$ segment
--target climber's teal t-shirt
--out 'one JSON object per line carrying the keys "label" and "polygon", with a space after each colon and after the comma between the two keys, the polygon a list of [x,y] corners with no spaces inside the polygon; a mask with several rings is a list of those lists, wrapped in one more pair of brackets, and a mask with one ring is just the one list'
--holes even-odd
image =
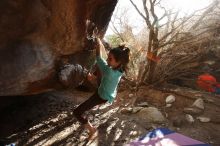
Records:
{"label": "climber's teal t-shirt", "polygon": [[122,75],[122,72],[118,71],[119,70],[114,70],[110,67],[109,67],[107,63],[104,59],[99,56],[97,56],[96,61],[97,59],[97,63],[101,71],[102,75],[101,83],[98,89],[99,96],[104,99],[109,101],[111,104],[116,96],[117,92],[117,87],[119,82]]}

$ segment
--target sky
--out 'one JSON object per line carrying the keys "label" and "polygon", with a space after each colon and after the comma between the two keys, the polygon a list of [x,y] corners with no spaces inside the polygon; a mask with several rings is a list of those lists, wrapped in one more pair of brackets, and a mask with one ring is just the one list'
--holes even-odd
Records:
{"label": "sky", "polygon": [[[161,0],[162,4],[167,8],[172,9],[175,11],[179,11],[180,12],[180,16],[187,15],[188,15],[195,11],[206,7],[210,4],[212,0]],[[120,14],[120,10],[122,10],[126,8],[128,11],[128,23],[135,27],[134,31],[138,32],[142,28],[144,24],[143,20],[136,11],[132,5],[129,0],[119,0],[117,5],[118,9],[118,11],[117,13]],[[138,7],[142,9],[141,4],[142,6],[142,0],[133,0],[133,1]],[[106,33],[106,35],[113,34],[113,32],[111,29],[111,27],[109,27]],[[163,11],[158,11],[158,13],[161,13],[161,16]],[[116,11],[115,11],[113,15],[115,15],[116,14]]]}

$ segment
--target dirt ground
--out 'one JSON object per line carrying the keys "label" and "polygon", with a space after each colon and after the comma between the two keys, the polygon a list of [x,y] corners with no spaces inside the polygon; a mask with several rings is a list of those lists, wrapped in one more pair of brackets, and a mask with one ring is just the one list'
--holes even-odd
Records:
{"label": "dirt ground", "polygon": [[[0,114],[1,118],[0,123],[0,145],[12,144],[19,145],[46,145],[72,145],[81,146],[85,145],[104,146],[122,146],[158,127],[166,127],[177,132],[203,142],[216,146],[220,146],[220,105],[220,97],[206,93],[182,88],[165,90],[157,89],[151,89],[143,87],[139,90],[134,106],[145,101],[151,106],[158,108],[166,118],[166,122],[162,124],[150,123],[147,125],[138,119],[133,118],[130,116],[119,112],[120,108],[118,107],[128,102],[132,102],[133,99],[128,96],[133,92],[125,90],[121,90],[118,94],[119,100],[112,105],[106,104],[99,107],[96,107],[90,111],[89,118],[98,131],[97,137],[92,141],[87,141],[88,134],[79,123],[72,114],[73,109],[80,103],[90,96],[93,93],[74,90],[52,92],[34,96],[12,97],[1,97],[1,101]],[[179,125],[174,125],[174,121],[184,116],[183,108],[188,107],[193,103],[196,98],[202,98],[205,102],[205,109],[202,115],[208,117],[212,120],[207,123],[203,123],[196,119],[194,123],[190,124],[186,122],[179,123]],[[176,100],[170,108],[165,107],[165,98],[171,94],[175,96]]]}

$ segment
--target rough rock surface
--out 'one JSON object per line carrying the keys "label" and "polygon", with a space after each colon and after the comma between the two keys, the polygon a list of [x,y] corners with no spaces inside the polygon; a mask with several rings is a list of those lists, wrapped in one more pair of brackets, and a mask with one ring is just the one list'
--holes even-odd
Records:
{"label": "rough rock surface", "polygon": [[147,122],[150,122],[161,123],[165,122],[165,119],[161,112],[156,108],[154,107],[149,107],[141,109],[137,114],[136,112],[136,116],[139,117],[137,118],[143,120]]}
{"label": "rough rock surface", "polygon": [[75,62],[84,65],[90,65],[92,53],[88,49],[88,43],[85,38],[93,32],[88,29],[87,25],[88,20],[94,23],[98,29],[98,34],[103,37],[116,4],[118,0],[89,0],[85,1],[79,0],[58,0],[54,1],[46,0],[1,0],[0,3],[0,96],[23,95],[34,94],[62,87],[58,83],[57,74],[60,64],[68,62]]}

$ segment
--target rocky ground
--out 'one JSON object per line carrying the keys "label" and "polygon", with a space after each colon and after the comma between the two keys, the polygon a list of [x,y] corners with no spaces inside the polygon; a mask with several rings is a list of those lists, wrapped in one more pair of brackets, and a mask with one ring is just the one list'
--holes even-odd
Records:
{"label": "rocky ground", "polygon": [[77,145],[81,146],[85,145],[104,146],[122,146],[158,127],[166,127],[179,133],[210,144],[216,146],[220,146],[220,101],[220,97],[203,92],[191,90],[186,88],[182,88],[170,87],[166,89],[153,89],[141,87],[137,94],[127,90],[121,90],[118,94],[118,100],[111,106],[108,104],[93,108],[89,117],[92,123],[98,130],[98,136],[92,141],[87,141],[88,134],[79,123],[72,114],[72,110],[93,93],[74,90],[52,92],[34,96],[18,97],[1,97],[0,119],[0,145],[4,145],[13,143],[17,145]]}

